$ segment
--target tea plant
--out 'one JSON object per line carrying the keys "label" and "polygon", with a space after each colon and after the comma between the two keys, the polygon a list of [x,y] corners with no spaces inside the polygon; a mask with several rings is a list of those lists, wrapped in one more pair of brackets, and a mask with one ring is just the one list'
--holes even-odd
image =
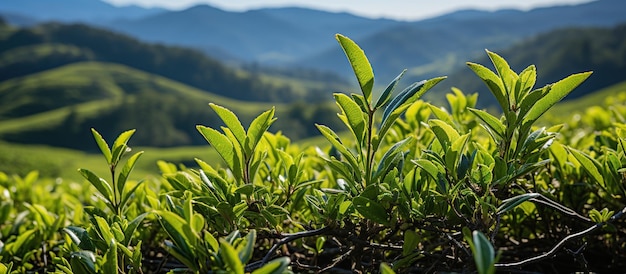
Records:
{"label": "tea plant", "polygon": [[[608,110],[590,107],[587,111],[601,118],[564,121],[539,120],[544,114],[590,76],[591,72],[577,73],[550,85],[535,88],[537,73],[533,65],[516,74],[502,57],[487,50],[495,70],[470,62],[468,66],[486,85],[502,109],[496,114],[476,108],[478,97],[455,88],[446,97],[448,104],[445,109],[419,99],[446,77],[439,77],[410,84],[399,92],[395,91],[405,72],[401,73],[379,92],[375,92],[374,73],[364,52],[348,36],[335,36],[356,76],[359,92],[333,94],[344,130],[316,124],[326,146],[305,146],[294,144],[280,132],[269,132],[276,118],[274,108],[261,113],[245,128],[236,114],[221,105],[208,105],[224,123],[219,129],[198,125],[197,130],[218,153],[224,165],[215,167],[198,158],[196,169],[159,161],[160,178],[131,181],[131,171],[144,152],[131,153],[128,143],[135,130],[123,131],[110,146],[94,128],[91,132],[105,160],[109,173],[102,177],[86,169],[78,170],[89,185],[38,178],[37,171],[23,177],[0,174],[0,273],[54,272],[61,273],[218,273],[365,272],[396,273],[439,271],[493,273],[497,270],[549,271],[555,256],[568,262],[568,271],[615,271],[624,266],[626,239],[623,216],[626,212],[626,110],[618,104]],[[585,259],[603,249],[612,261],[604,264]]]}

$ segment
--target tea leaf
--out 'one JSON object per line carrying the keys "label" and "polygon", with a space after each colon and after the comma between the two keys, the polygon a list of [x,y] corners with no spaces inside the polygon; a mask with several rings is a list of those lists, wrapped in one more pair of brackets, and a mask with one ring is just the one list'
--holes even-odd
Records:
{"label": "tea leaf", "polygon": [[341,93],[334,94],[337,103],[342,110],[343,113],[347,119],[348,126],[354,135],[359,145],[363,143],[363,140],[365,132],[365,120],[362,113],[360,108],[356,102],[346,95]]}
{"label": "tea leaf", "polygon": [[225,162],[232,171],[236,174],[240,175],[239,178],[242,178],[241,159],[235,149],[234,145],[227,136],[221,133],[214,129],[200,125],[196,127],[203,136],[220,155]]}
{"label": "tea leaf", "polygon": [[500,105],[503,111],[507,111],[509,109],[509,105],[506,91],[504,85],[502,81],[494,72],[482,65],[474,63],[468,62],[466,63],[472,71],[485,83]]}
{"label": "tea leaf", "polygon": [[245,142],[245,146],[248,154],[252,154],[252,153],[265,133],[277,118],[274,118],[275,109],[273,106],[271,109],[264,112],[258,116],[252,121],[248,130]]}
{"label": "tea leaf", "polygon": [[97,144],[106,160],[109,165],[112,163],[112,156],[111,151],[108,145],[102,136],[93,128],[91,128],[92,134]]}
{"label": "tea leaf", "polygon": [[340,34],[336,34],[336,38],[343,50],[350,63],[351,66],[357,79],[362,92],[367,102],[371,102],[371,95],[374,84],[374,74],[371,66],[363,50],[353,41],[347,37]]}
{"label": "tea leaf", "polygon": [[502,214],[514,208],[527,200],[541,196],[540,194],[536,193],[525,193],[527,194],[522,194],[502,201],[502,203],[498,208],[497,210],[498,214]]}
{"label": "tea leaf", "polygon": [[472,248],[474,258],[477,268],[479,274],[490,274],[495,272],[495,252],[493,246],[485,236],[484,234],[478,231],[474,231],[472,234],[473,243]]}
{"label": "tea leaf", "polygon": [[500,137],[500,139],[504,137],[506,129],[505,128],[504,124],[497,118],[485,111],[471,108],[467,109],[479,118],[479,119],[483,121],[488,128],[499,137]]}
{"label": "tea leaf", "polygon": [[600,172],[601,166],[599,162],[586,154],[580,151],[570,147],[565,147],[576,159],[580,163],[582,168],[601,186],[606,187],[605,183],[604,178]]}
{"label": "tea leaf", "polygon": [[531,124],[533,123],[550,108],[555,104],[561,100],[590,76],[592,72],[585,72],[571,75],[564,79],[557,82],[552,85],[550,91],[543,97],[536,102],[532,107],[526,116],[523,120],[524,124],[530,123]]}
{"label": "tea leaf", "polygon": [[117,185],[117,189],[120,193],[116,193],[116,195],[120,194],[123,190],[127,180],[130,173],[133,169],[138,159],[143,153],[143,151],[140,151],[131,156],[126,162],[122,170],[118,176]]}
{"label": "tea leaf", "polygon": [[244,267],[237,254],[235,250],[231,244],[225,240],[220,240],[220,253],[219,251],[220,256],[224,261],[226,265],[231,272],[230,273],[240,274],[244,274]]}
{"label": "tea leaf", "polygon": [[374,108],[377,109],[385,105],[391,98],[393,92],[398,83],[403,76],[407,70],[405,68],[395,79],[390,82],[386,88],[377,101]]}
{"label": "tea leaf", "polygon": [[[99,177],[92,172],[88,170],[84,169],[79,169],[80,174],[90,182],[104,197],[109,206],[112,207],[113,195],[113,190],[110,184],[104,179]],[[115,210],[114,208],[111,209]]]}
{"label": "tea leaf", "polygon": [[[70,264],[74,273],[85,273],[96,274],[95,262],[96,262],[95,254],[91,251],[81,250],[82,251],[72,252],[70,256]],[[116,273],[118,272],[113,272]]]}
{"label": "tea leaf", "polygon": [[269,262],[262,267],[252,272],[252,274],[280,274],[284,273],[287,269],[290,263],[290,261],[289,257],[280,257]]}
{"label": "tea leaf", "polygon": [[232,132],[241,146],[245,143],[246,132],[244,128],[238,118],[233,112],[226,108],[213,103],[208,104],[218,115],[224,123]]}
{"label": "tea leaf", "polygon": [[112,240],[110,240],[108,245],[108,249],[105,255],[106,260],[102,268],[103,273],[119,273],[118,268],[118,263],[117,246],[116,242],[113,238]]}
{"label": "tea leaf", "polygon": [[378,203],[368,198],[363,197],[359,196],[353,199],[353,204],[358,212],[366,218],[374,221],[381,224],[387,225],[389,224],[388,217],[387,213],[384,207],[383,207]]}
{"label": "tea leaf", "polygon": [[408,229],[404,233],[404,239],[402,255],[407,256],[414,251],[417,247],[419,243],[420,239],[419,235],[413,230]]}
{"label": "tea leaf", "polygon": [[111,165],[117,165],[117,164],[126,151],[128,147],[127,148],[127,143],[128,141],[134,133],[135,131],[134,129],[123,132],[119,135],[114,142],[113,146],[112,147],[112,154]]}

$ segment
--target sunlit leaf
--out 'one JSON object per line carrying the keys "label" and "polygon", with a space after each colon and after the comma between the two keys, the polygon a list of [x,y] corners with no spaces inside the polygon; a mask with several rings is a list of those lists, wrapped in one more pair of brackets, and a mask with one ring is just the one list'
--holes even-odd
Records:
{"label": "sunlit leaf", "polygon": [[353,41],[349,38],[340,34],[336,34],[336,38],[343,50],[350,63],[351,66],[357,79],[362,92],[367,102],[371,102],[372,89],[374,85],[374,74],[370,63],[362,49]]}

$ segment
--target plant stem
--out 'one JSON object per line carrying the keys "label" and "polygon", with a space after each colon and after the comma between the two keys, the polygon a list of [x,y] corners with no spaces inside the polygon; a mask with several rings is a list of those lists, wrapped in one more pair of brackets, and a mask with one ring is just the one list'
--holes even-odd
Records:
{"label": "plant stem", "polygon": [[372,176],[373,162],[373,158],[374,154],[372,141],[373,135],[373,123],[375,110],[369,109],[368,113],[368,117],[367,142],[366,170],[365,179],[365,187],[371,184]]}

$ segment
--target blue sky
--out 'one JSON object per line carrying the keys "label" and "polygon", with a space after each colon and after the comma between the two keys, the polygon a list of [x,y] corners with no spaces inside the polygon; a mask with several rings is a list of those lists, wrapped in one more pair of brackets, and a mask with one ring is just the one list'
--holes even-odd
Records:
{"label": "blue sky", "polygon": [[103,0],[116,5],[128,5],[133,4],[146,7],[164,7],[172,9],[181,9],[198,4],[209,4],[229,11],[243,11],[256,8],[292,6],[305,7],[337,12],[344,11],[363,16],[375,18],[383,17],[401,20],[413,20],[422,19],[439,15],[459,9],[473,8],[485,10],[492,10],[506,8],[513,8],[525,10],[535,7],[549,6],[559,4],[573,4],[587,2],[592,0],[482,0],[478,1],[456,0],[433,1],[429,0],[319,0],[313,1],[309,0]]}

